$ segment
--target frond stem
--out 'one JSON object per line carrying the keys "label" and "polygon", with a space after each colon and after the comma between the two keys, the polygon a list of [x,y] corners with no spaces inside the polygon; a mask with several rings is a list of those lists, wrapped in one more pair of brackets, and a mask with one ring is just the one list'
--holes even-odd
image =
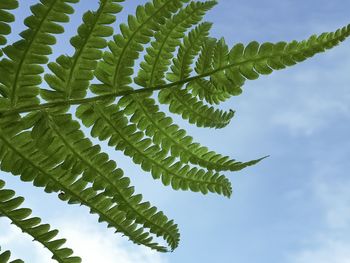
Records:
{"label": "frond stem", "polygon": [[[259,56],[256,58],[251,58],[237,62],[232,63],[212,70],[208,72],[183,79],[178,81],[156,86],[145,88],[126,90],[106,94],[88,98],[80,99],[74,99],[63,101],[58,101],[34,105],[25,106],[7,110],[0,112],[0,118],[6,116],[14,114],[23,113],[50,108],[65,106],[78,105],[85,104],[98,101],[109,100],[113,98],[121,97],[140,93],[149,92],[170,88],[183,85],[190,82],[210,76],[218,72],[234,67],[238,67],[247,63],[252,63],[271,58],[276,56],[291,55],[297,54],[301,52],[301,50],[297,50],[286,54],[282,51],[272,55]],[[333,39],[329,41],[335,41]]]}
{"label": "frond stem", "polygon": [[86,104],[88,103],[106,100],[113,98],[121,97],[141,93],[160,90],[176,86],[180,86],[185,84],[211,75],[231,67],[238,66],[247,62],[245,60],[244,62],[236,63],[225,66],[206,73],[194,76],[178,81],[156,86],[147,88],[143,88],[130,90],[126,90],[97,96],[88,98],[80,99],[73,99],[62,101],[56,101],[47,103],[43,103],[38,105],[32,105],[20,107],[0,112],[0,117],[11,115],[13,114],[24,113],[50,108],[66,106]]}

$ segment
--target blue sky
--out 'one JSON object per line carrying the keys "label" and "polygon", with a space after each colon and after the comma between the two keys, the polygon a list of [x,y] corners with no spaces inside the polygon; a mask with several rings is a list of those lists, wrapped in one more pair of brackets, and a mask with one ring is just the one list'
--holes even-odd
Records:
{"label": "blue sky", "polygon": [[[244,161],[269,154],[270,158],[258,165],[238,173],[226,174],[232,179],[234,194],[231,200],[213,195],[204,196],[188,192],[175,192],[152,179],[128,159],[109,148],[105,148],[132,179],[138,191],[178,223],[181,231],[181,245],[173,254],[158,254],[133,245],[96,222],[96,217],[89,215],[86,208],[69,206],[57,200],[56,195],[45,195],[41,189],[35,189],[8,174],[0,173],[0,179],[5,178],[9,186],[26,197],[25,205],[32,208],[34,213],[61,230],[61,235],[69,239],[69,244],[86,262],[123,263],[194,263],[198,262],[291,263],[346,263],[350,262],[350,185],[348,156],[350,155],[349,125],[350,113],[350,46],[348,41],[335,49],[315,57],[299,65],[246,84],[244,94],[225,103],[222,107],[235,109],[237,114],[230,125],[222,130],[212,130],[198,129],[175,117],[176,121],[201,143],[221,153]],[[333,30],[350,22],[348,1],[303,0],[230,1],[221,1],[205,18],[214,23],[212,35],[219,37],[224,36],[230,45],[239,42],[259,41],[302,40],[313,34]],[[15,256],[31,262],[45,263],[50,262],[50,255],[39,245],[26,238],[5,219],[0,219],[0,244],[7,248],[11,248]],[[83,1],[77,8],[65,37],[74,35],[74,25],[80,24],[80,16],[85,9],[95,7],[97,1]],[[31,0],[25,1],[20,0],[22,7],[16,12],[19,22],[14,25],[14,35],[23,29],[20,20],[28,11],[27,7],[36,1]],[[140,3],[146,1],[126,1],[124,15],[120,16],[119,22]],[[54,50],[56,55],[69,50],[66,39],[61,38]]]}

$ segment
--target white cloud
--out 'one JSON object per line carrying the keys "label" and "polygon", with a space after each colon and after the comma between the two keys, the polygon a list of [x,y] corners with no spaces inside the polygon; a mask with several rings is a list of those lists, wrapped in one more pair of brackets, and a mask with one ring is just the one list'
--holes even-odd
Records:
{"label": "white cloud", "polygon": [[[163,255],[140,246],[129,244],[126,238],[122,238],[119,234],[114,235],[109,230],[101,230],[97,223],[93,224],[75,220],[74,217],[68,217],[64,219],[61,218],[55,225],[60,229],[60,236],[67,239],[66,245],[74,250],[75,254],[81,257],[84,263],[94,263],[98,262],[109,263],[168,263]],[[0,222],[0,244],[5,246],[13,252],[13,257],[20,258],[28,262],[43,263],[49,263],[53,262],[50,252],[45,249],[42,245],[36,242],[31,242],[31,238],[23,233],[13,225],[6,224],[6,222]]]}
{"label": "white cloud", "polygon": [[253,144],[255,149],[249,151],[256,151],[257,145],[262,145],[263,141],[270,138],[271,134],[276,134],[279,138],[285,134],[300,137],[306,137],[313,136],[325,131],[331,132],[333,127],[350,120],[350,91],[349,86],[350,54],[344,45],[331,52],[317,56],[312,60],[289,69],[277,72],[267,77],[262,77],[258,80],[247,82],[242,96],[234,97],[227,105],[234,108],[237,112],[236,117],[231,126],[235,125],[234,129],[223,129],[224,132],[235,132],[236,136],[232,140],[236,138],[235,145],[239,148],[246,148]]}
{"label": "white cloud", "polygon": [[341,115],[346,116],[350,114],[350,110],[349,103],[343,101],[338,98],[330,98],[325,95],[321,96],[316,93],[307,95],[305,94],[300,98],[294,98],[295,100],[284,108],[281,112],[272,116],[272,122],[276,125],[280,125],[286,127],[294,135],[312,135],[315,131],[320,129],[331,122],[332,117]]}
{"label": "white cloud", "polygon": [[67,244],[73,248],[76,254],[82,257],[84,263],[94,263],[98,262],[111,263],[166,263],[166,261],[162,255],[147,248],[134,245],[125,244],[126,240],[120,238],[120,236],[111,234],[111,231],[104,231],[94,225],[86,224],[82,222],[72,222],[72,218],[67,218],[67,220],[61,222],[58,226],[62,233],[68,241]]}
{"label": "white cloud", "polygon": [[315,263],[313,262],[322,263],[350,263],[350,242],[337,241],[331,240],[325,240],[321,247],[315,249],[305,250],[301,252],[295,256],[292,262],[295,263]]}
{"label": "white cloud", "polygon": [[[333,120],[340,117],[350,118],[350,105],[349,107],[350,93],[348,87],[349,80],[348,73],[350,69],[350,63],[341,64],[327,69],[314,67],[312,68],[297,69],[290,75],[286,90],[281,95],[280,101],[284,104],[273,106],[281,110],[272,112],[272,124],[283,126],[290,130],[293,135],[311,135],[316,131],[332,124]],[[329,63],[332,61],[341,61],[339,57],[342,52],[334,52],[333,56],[326,57],[322,63]]]}
{"label": "white cloud", "polygon": [[312,185],[312,193],[315,199],[319,202],[319,206],[323,212],[323,217],[319,220],[324,220],[325,226],[315,235],[303,240],[304,248],[289,257],[289,263],[308,263],[312,262],[323,263],[350,263],[350,180],[339,175],[339,170],[346,171],[346,167],[331,159],[329,164],[316,163],[316,173]]}
{"label": "white cloud", "polygon": [[[10,250],[12,255],[11,259],[16,259],[20,258],[26,262],[33,262],[34,258],[36,258],[39,254],[37,253],[41,250],[43,250],[40,254],[44,256],[42,257],[50,259],[50,253],[45,254],[45,252],[42,248],[40,244],[36,242],[32,242],[32,238],[28,235],[22,233],[20,229],[15,226],[10,224],[8,220],[3,220],[3,218],[0,218],[0,244],[3,250]],[[49,260],[45,262],[50,262]]]}
{"label": "white cloud", "polygon": [[0,221],[0,244],[4,245],[5,244],[9,242],[13,242],[17,237],[20,232],[15,226],[11,225],[5,224],[5,222]]}
{"label": "white cloud", "polygon": [[[312,135],[317,131],[324,128],[330,127],[334,124],[333,120],[339,118],[350,119],[350,98],[349,83],[350,57],[347,46],[343,45],[325,55],[319,55],[306,63],[299,65],[294,68],[275,75],[265,84],[264,88],[272,91],[267,93],[266,99],[262,98],[261,101],[266,101],[270,106],[268,115],[272,125],[283,127],[289,130],[290,134],[297,135],[308,136]],[[275,93],[272,98],[271,93]]]}
{"label": "white cloud", "polygon": [[340,229],[350,229],[350,191],[349,193],[350,185],[350,181],[332,181],[330,179],[321,181],[315,184],[316,190],[316,195],[320,201],[323,206],[325,211],[325,215],[328,226],[334,230]]}

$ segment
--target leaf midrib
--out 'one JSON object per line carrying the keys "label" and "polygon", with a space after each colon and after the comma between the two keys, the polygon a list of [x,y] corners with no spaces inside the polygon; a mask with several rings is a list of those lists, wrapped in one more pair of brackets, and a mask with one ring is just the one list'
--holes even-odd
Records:
{"label": "leaf midrib", "polygon": [[41,29],[47,18],[56,4],[58,0],[54,0],[40,22],[38,27],[31,39],[26,49],[23,54],[22,59],[20,60],[13,84],[12,83],[11,98],[11,108],[12,108],[17,105],[17,100],[16,93],[18,86],[17,86],[20,74],[22,72],[22,68],[27,58],[27,56],[32,46],[36,41],[36,37],[41,31]]}
{"label": "leaf midrib", "polygon": [[121,62],[123,61],[124,55],[126,51],[130,46],[131,41],[132,41],[138,32],[150,21],[159,13],[169,4],[172,2],[174,2],[174,0],[169,0],[165,2],[164,2],[162,6],[151,15],[150,15],[148,19],[147,19],[141,24],[139,26],[133,33],[130,37],[126,44],[124,46],[122,50],[120,55],[119,55],[117,64],[115,68],[113,79],[113,82],[112,82],[115,87],[113,88],[116,90],[117,77],[119,77],[119,73],[121,66]]}
{"label": "leaf midrib", "polygon": [[85,38],[82,46],[74,56],[73,55],[74,59],[70,72],[67,83],[66,88],[68,90],[68,94],[66,94],[66,98],[68,101],[71,97],[72,92],[74,87],[71,86],[71,84],[76,78],[74,77],[75,73],[75,72],[80,68],[76,66],[79,66],[78,62],[80,62],[82,58],[81,57],[81,56],[85,50],[85,48],[88,43],[90,39],[93,35],[95,28],[98,23],[100,16],[104,14],[103,9],[104,11],[104,8],[108,2],[109,1],[100,1],[101,5],[96,13],[94,13],[95,19],[90,31],[88,37]]}
{"label": "leaf midrib", "polygon": [[[176,24],[173,20],[173,27],[168,31],[164,41],[162,43],[156,57],[153,65],[151,74],[150,79],[149,86],[152,87],[153,83],[154,76],[158,62],[159,61],[162,54],[163,54],[165,43],[166,45],[167,41],[171,35],[171,33],[175,31],[178,27],[186,23],[187,23],[187,18],[193,17],[191,16],[196,13],[199,9],[200,11],[202,6],[200,6],[193,10],[192,11],[190,14],[187,14],[187,17],[185,21],[180,21],[177,23]],[[165,24],[165,28],[167,28],[166,26]],[[184,12],[185,14],[187,13],[185,12]],[[186,10],[185,8],[184,10]],[[162,31],[161,33],[163,33]]]}
{"label": "leaf midrib", "polygon": [[[42,109],[48,108],[52,108],[60,106],[80,105],[95,102],[101,101],[109,99],[142,93],[160,90],[177,86],[210,76],[220,71],[227,70],[225,69],[241,66],[245,64],[252,63],[276,57],[287,56],[291,56],[299,54],[308,50],[306,47],[304,51],[297,50],[297,51],[286,54],[284,52],[280,52],[273,56],[265,56],[254,59],[247,60],[229,64],[223,67],[215,69],[206,73],[200,74],[178,81],[156,86],[148,88],[143,88],[131,90],[123,90],[118,92],[108,93],[101,95],[93,97],[81,99],[75,99],[64,101],[60,101],[45,103],[37,105],[22,106],[20,107],[2,111],[0,111],[0,117],[18,113],[30,112]],[[331,42],[339,40],[342,36],[330,39],[321,44],[326,45]]]}

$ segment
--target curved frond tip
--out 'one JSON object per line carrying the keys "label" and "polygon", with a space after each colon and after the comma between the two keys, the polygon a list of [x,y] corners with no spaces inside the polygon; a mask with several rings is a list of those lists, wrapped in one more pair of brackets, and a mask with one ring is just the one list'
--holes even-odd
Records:
{"label": "curved frond tip", "polygon": [[[347,38],[350,34],[350,24],[334,32],[326,33],[319,35],[312,35],[309,39],[302,41],[293,41],[289,43],[285,42],[271,43],[267,42],[261,44],[255,41],[251,42],[245,46],[241,43],[234,45],[229,52],[226,51],[225,59],[218,64],[217,61],[218,55],[212,57],[207,63],[207,69],[201,69],[200,64],[200,60],[197,63],[197,71],[198,75],[185,79],[184,83],[189,83],[189,87],[193,89],[193,85],[197,85],[198,81],[201,81],[200,85],[205,88],[211,88],[214,93],[220,84],[219,90],[228,94],[235,95],[240,94],[240,89],[244,84],[246,80],[255,80],[261,75],[269,75],[275,70],[280,70],[296,64],[334,47]],[[182,82],[177,79],[173,79],[173,75],[169,75],[168,78],[170,82]],[[205,82],[207,77],[210,77],[210,82]],[[210,98],[207,100],[218,101],[217,99]],[[203,47],[203,52],[206,48],[207,42]],[[203,60],[204,53],[199,58]],[[196,93],[200,94],[198,86]],[[207,95],[200,95],[204,97]]]}

